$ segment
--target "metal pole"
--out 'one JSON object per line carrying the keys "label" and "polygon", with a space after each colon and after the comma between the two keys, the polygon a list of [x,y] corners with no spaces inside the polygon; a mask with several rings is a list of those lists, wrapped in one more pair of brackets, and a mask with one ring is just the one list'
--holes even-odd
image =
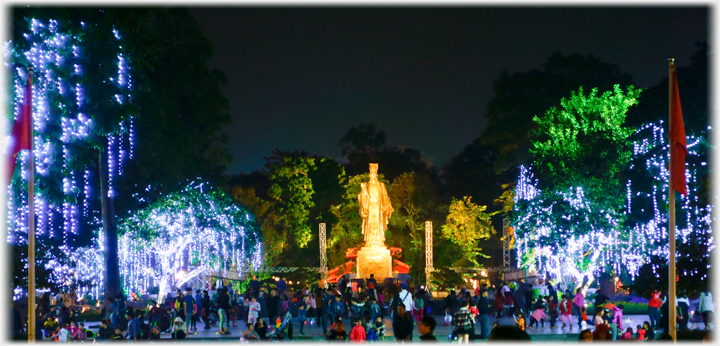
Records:
{"label": "metal pole", "polygon": [[434,269],[433,254],[433,248],[432,221],[426,221],[425,224],[426,262],[426,266],[425,270],[426,274],[426,286],[429,287],[431,282],[431,276]]}
{"label": "metal pole", "polygon": [[[668,303],[669,305],[669,333],[675,343],[677,341],[676,334],[676,326],[677,322],[676,311],[676,268],[675,251],[676,247],[675,240],[675,193],[672,182],[672,170],[674,158],[673,159],[672,150],[670,150],[670,160],[669,165],[670,169],[669,190],[669,277]],[[675,75],[674,73],[674,59],[670,57],[669,62],[670,67],[669,88],[669,109],[670,119],[669,126],[672,126],[672,95]],[[671,148],[673,144],[669,140]]]}
{"label": "metal pole", "polygon": [[321,278],[324,278],[327,273],[327,265],[326,232],[326,223],[319,223],[319,237],[320,259],[320,266],[319,270]]}
{"label": "metal pole", "polygon": [[[29,343],[35,343],[35,326],[36,322],[35,315],[35,241],[34,218],[34,166],[33,143],[33,131],[34,127],[32,113],[32,95],[28,99],[29,104],[25,108],[30,110],[25,114],[29,116],[29,153],[28,196],[28,207],[29,211],[28,224],[28,251],[29,255],[28,282],[28,339]],[[29,67],[28,82],[29,88],[28,92],[32,93],[32,67]]]}

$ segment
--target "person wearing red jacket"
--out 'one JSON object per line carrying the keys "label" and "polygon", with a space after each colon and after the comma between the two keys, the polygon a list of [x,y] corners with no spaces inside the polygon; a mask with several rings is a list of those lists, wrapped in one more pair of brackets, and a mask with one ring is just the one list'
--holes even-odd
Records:
{"label": "person wearing red jacket", "polygon": [[660,320],[659,309],[661,305],[661,302],[659,298],[660,292],[656,291],[652,293],[648,305],[648,313],[650,321],[651,326],[653,329],[656,328]]}
{"label": "person wearing red jacket", "polygon": [[567,320],[571,331],[572,329],[572,322],[571,318],[572,312],[572,307],[573,309],[572,303],[567,295],[563,295],[562,298],[562,302],[560,302],[561,320],[563,324],[562,328],[565,329],[566,325],[565,321]]}
{"label": "person wearing red jacket", "polygon": [[362,325],[363,323],[362,319],[358,319],[355,321],[355,325],[351,331],[350,340],[355,343],[364,343],[366,339],[366,334],[365,329]]}

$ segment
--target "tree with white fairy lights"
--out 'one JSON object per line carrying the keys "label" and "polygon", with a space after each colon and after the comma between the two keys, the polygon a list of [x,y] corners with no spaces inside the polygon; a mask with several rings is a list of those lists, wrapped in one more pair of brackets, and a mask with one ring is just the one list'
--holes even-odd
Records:
{"label": "tree with white fairy lights", "polygon": [[[650,123],[636,129],[624,125],[626,109],[637,102],[639,91],[629,88],[625,95],[617,86],[614,91],[598,96],[594,91],[586,96],[580,91],[562,102],[562,108],[549,110],[544,117],[535,117],[541,128],[534,138],[534,163],[530,168],[522,167],[515,191],[515,204],[512,216],[517,239],[518,258],[522,258],[522,266],[534,266],[551,279],[579,284],[586,278],[591,281],[598,273],[606,272],[633,280],[652,256],[667,257],[668,146],[662,126]],[[706,192],[703,181],[707,173],[708,129],[688,134],[687,180],[688,194],[679,205],[678,237],[680,250],[700,240],[706,252],[695,267],[689,266],[679,276],[707,282],[706,271],[696,269],[707,264],[707,259],[714,246],[710,237],[712,204],[702,196]],[[681,253],[678,257],[679,262],[686,256]]]}
{"label": "tree with white fairy lights", "polygon": [[[136,211],[119,223],[118,229],[122,234],[119,239],[119,254],[120,272],[124,288],[130,291],[148,291],[153,287],[159,287],[159,300],[174,285],[179,286],[193,275],[191,268],[197,273],[204,271],[218,272],[222,277],[230,270],[247,273],[258,269],[262,263],[261,244],[261,232],[253,216],[244,208],[235,204],[228,195],[203,181],[189,183],[183,190],[162,197],[145,208]],[[96,264],[103,254],[100,239],[95,246],[80,248],[70,252],[71,262],[56,272],[61,276],[66,272],[77,272],[78,283],[97,287],[102,279],[102,266]]]}
{"label": "tree with white fairy lights", "polygon": [[[107,23],[87,22],[67,18],[43,20],[27,17],[15,22],[15,38],[6,44],[5,57],[15,87],[9,101],[13,108],[12,119],[17,117],[24,94],[24,86],[30,67],[33,71],[32,111],[34,135],[32,139],[34,148],[35,184],[34,201],[39,255],[44,249],[61,249],[65,254],[83,228],[88,227],[113,229],[112,199],[115,195],[114,182],[123,171],[123,161],[133,155],[133,117],[138,110],[132,103],[132,77],[130,73],[130,56],[123,47],[124,40],[119,31]],[[23,152],[18,159],[17,171],[8,190],[8,241],[21,249],[18,254],[27,266],[27,257],[24,253],[23,244],[27,244],[28,207],[27,188],[27,152]],[[53,270],[59,263],[55,257],[39,256],[38,266]],[[16,268],[14,284],[23,286],[27,281],[27,267]],[[118,292],[117,275],[113,275],[112,267],[107,282],[111,291]],[[101,217],[95,200],[101,200],[102,210],[110,217]]]}

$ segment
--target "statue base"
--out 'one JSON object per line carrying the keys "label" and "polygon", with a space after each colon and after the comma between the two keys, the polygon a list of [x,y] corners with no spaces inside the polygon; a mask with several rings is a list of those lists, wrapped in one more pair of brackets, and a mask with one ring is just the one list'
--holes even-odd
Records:
{"label": "statue base", "polygon": [[390,250],[384,246],[382,247],[362,247],[357,253],[357,278],[367,279],[370,278],[370,274],[374,274],[374,278],[379,281],[392,276],[392,260]]}

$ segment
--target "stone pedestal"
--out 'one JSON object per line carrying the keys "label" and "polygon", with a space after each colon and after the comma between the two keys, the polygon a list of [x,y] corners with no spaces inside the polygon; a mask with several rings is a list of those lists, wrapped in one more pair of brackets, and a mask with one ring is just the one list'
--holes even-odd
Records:
{"label": "stone pedestal", "polygon": [[379,281],[392,276],[392,260],[390,250],[383,246],[384,247],[362,247],[357,253],[357,278],[361,278],[365,279],[370,278],[370,274],[374,274],[374,278]]}

